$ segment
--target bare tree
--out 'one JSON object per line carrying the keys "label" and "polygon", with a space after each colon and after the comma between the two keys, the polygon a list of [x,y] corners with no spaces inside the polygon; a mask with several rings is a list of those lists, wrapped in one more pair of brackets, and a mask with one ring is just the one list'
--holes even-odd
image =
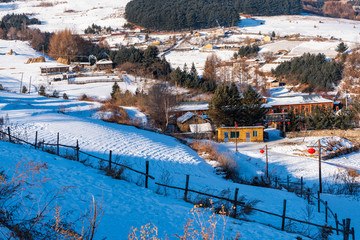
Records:
{"label": "bare tree", "polygon": [[170,88],[164,83],[159,83],[154,85],[149,89],[146,101],[146,107],[149,114],[157,125],[164,131],[166,130],[169,124],[170,115],[172,110],[176,103],[176,99],[175,95],[171,92]]}

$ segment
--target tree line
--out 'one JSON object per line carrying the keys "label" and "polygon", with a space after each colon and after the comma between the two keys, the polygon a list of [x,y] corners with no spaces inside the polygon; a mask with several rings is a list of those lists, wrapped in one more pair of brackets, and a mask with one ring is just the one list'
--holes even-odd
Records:
{"label": "tree line", "polygon": [[146,28],[157,30],[171,30],[192,29],[207,28],[216,26],[219,24],[222,26],[231,26],[239,22],[239,16],[233,5],[231,0],[168,0],[155,0],[151,1],[145,0],[133,0],[126,5],[125,13],[128,21]]}
{"label": "tree line", "polygon": [[215,27],[220,25],[225,27],[237,25],[240,21],[239,16],[240,13],[256,15],[270,15],[297,14],[302,11],[302,5],[300,0],[211,0],[155,0],[151,1],[145,0],[131,0],[126,6],[125,13],[127,21],[146,28],[154,30],[174,30],[195,29]]}
{"label": "tree line", "polygon": [[306,92],[321,91],[327,91],[331,90],[338,84],[342,77],[343,63],[333,60],[327,61],[325,54],[314,54],[306,53],[300,57],[296,57],[290,61],[282,62],[277,68],[273,70],[273,74],[278,78],[285,78],[288,82],[306,84],[308,85]]}

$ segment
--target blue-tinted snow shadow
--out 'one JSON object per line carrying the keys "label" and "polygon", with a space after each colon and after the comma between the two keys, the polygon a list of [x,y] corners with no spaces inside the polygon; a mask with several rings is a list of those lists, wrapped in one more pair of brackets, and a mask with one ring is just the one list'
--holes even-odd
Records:
{"label": "blue-tinted snow shadow", "polygon": [[240,23],[237,25],[241,28],[250,27],[254,27],[266,24],[264,20],[258,20],[250,18],[247,19],[241,19]]}
{"label": "blue-tinted snow shadow", "polygon": [[8,11],[17,9],[17,4],[0,4],[0,11]]}

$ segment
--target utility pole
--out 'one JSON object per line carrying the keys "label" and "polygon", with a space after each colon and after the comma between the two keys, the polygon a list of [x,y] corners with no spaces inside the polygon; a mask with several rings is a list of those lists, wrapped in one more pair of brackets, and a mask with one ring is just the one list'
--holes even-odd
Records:
{"label": "utility pole", "polygon": [[20,93],[22,93],[22,89],[23,77],[23,72],[22,74],[20,86]]}
{"label": "utility pole", "polygon": [[28,94],[32,93],[31,92],[31,75],[30,77],[29,87]]}
{"label": "utility pole", "polygon": [[266,143],[265,147],[266,159],[266,178],[269,178],[269,175],[268,168],[269,170],[268,165],[268,147]]}
{"label": "utility pole", "polygon": [[319,146],[319,192],[322,193],[322,182],[321,167],[321,142],[319,138],[318,142]]}

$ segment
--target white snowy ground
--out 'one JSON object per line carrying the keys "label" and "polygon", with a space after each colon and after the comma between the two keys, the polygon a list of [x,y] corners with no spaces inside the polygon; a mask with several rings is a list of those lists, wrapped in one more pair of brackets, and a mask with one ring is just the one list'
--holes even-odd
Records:
{"label": "white snowy ground", "polygon": [[[0,116],[8,114],[12,127],[12,131],[25,138],[27,136],[29,141],[34,141],[35,131],[39,131],[39,139],[55,143],[56,133],[60,131],[60,144],[74,145],[78,138],[81,150],[107,159],[109,150],[113,150],[113,157],[120,156],[120,161],[127,164],[136,169],[144,172],[146,159],[150,162],[150,174],[155,177],[157,181],[164,182],[176,186],[185,186],[185,174],[190,174],[190,188],[197,190],[210,192],[216,194],[225,189],[229,189],[231,198],[235,188],[239,188],[239,195],[245,195],[248,200],[262,200],[257,204],[258,208],[281,214],[284,199],[288,200],[288,215],[297,218],[306,219],[305,211],[307,204],[306,200],[298,198],[293,194],[283,191],[237,184],[225,180],[215,174],[215,170],[192,150],[171,137],[138,129],[134,127],[107,123],[100,120],[88,118],[94,113],[94,103],[67,101],[56,99],[49,99],[35,95],[28,95],[0,92]],[[102,184],[110,196],[103,199],[114,197],[114,201],[109,201],[112,214],[125,211],[121,208],[124,200],[128,215],[132,214],[130,209],[137,206],[130,194],[123,197],[118,196],[121,192],[114,193],[114,189],[122,189],[110,183],[111,188],[101,181],[102,177],[93,176],[85,178],[88,180],[99,179],[100,184],[87,183],[87,190],[79,189],[75,196],[75,200],[82,195],[79,193],[89,192],[92,187],[98,188],[99,194]],[[253,156],[263,144],[240,145],[241,156],[245,159],[252,156],[259,166],[248,164],[252,169],[248,170],[244,168],[238,171],[242,172],[253,170],[262,171],[263,163],[260,156],[256,158]],[[255,213],[249,219],[279,227],[281,219],[260,213]],[[157,201],[151,208],[154,218],[150,217],[143,222],[150,220],[163,226],[167,230],[165,222],[161,212],[156,210]],[[124,174],[133,183],[143,183],[144,178],[125,170]],[[324,225],[324,214],[314,213],[310,220]],[[277,164],[275,160],[271,160],[271,168],[278,164],[281,169],[288,169],[280,165],[290,156],[278,154],[281,161]],[[130,220],[147,214],[143,214],[147,207],[141,207],[133,217],[129,216]],[[183,193],[174,190],[168,192],[171,198],[181,198]],[[128,185],[124,183],[129,191],[139,191],[135,184]],[[158,188],[151,180],[149,186],[154,193]],[[59,173],[59,176],[76,176],[81,173],[76,172],[71,174]],[[115,221],[106,219],[106,223],[114,227]],[[146,197],[142,197],[140,202],[151,203]],[[127,232],[128,227],[134,225],[135,220],[124,227]],[[172,214],[172,209],[165,211],[164,216]],[[269,237],[257,235],[261,239],[269,239]],[[81,178],[75,177],[78,185]],[[61,108],[66,114],[57,112]],[[24,156],[32,156],[25,151]],[[274,239],[287,239],[280,237]],[[63,164],[59,160],[57,164]],[[122,227],[119,231],[125,231]],[[250,239],[256,239],[253,235]],[[332,206],[331,200],[328,205]],[[89,161],[95,164],[94,160]],[[166,179],[167,173],[170,176]],[[136,190],[131,190],[132,186]],[[348,216],[339,216],[343,218]],[[248,227],[249,231],[253,229]],[[191,197],[195,197],[192,193]],[[294,239],[293,235],[290,239]]]}
{"label": "white snowy ground", "polygon": [[310,15],[298,15],[292,16],[285,15],[281,16],[277,16],[267,17],[263,16],[255,17],[252,19],[242,19],[239,26],[243,33],[256,33],[260,32],[263,34],[270,34],[274,31],[278,37],[286,35],[299,34],[306,37],[315,37],[319,36],[328,38],[332,37],[351,42],[358,42],[360,38],[359,28],[360,30],[360,22],[351,20],[333,18]]}
{"label": "white snowy ground", "polygon": [[[126,21],[124,18],[125,7],[129,0],[110,1],[92,0],[80,0],[74,1],[66,0],[62,1],[52,0],[41,1],[33,0],[27,1],[16,1],[8,3],[0,3],[0,17],[1,17],[7,14],[15,13],[20,14],[25,13],[32,14],[42,22],[42,25],[36,25],[35,28],[39,28],[43,31],[55,31],[68,28],[81,33],[86,28],[94,23],[103,27],[106,26],[110,26],[115,29],[117,28],[121,28]],[[39,3],[52,3],[54,6],[44,7],[39,7]]]}
{"label": "white snowy ground", "polygon": [[[27,42],[19,41],[14,41],[0,40],[0,59],[1,63],[0,68],[0,82],[7,90],[18,92],[20,91],[21,79],[23,79],[23,86],[25,86],[33,92],[37,92],[41,85],[45,86],[47,94],[52,94],[55,89],[61,97],[63,93],[66,93],[70,99],[77,99],[84,94],[90,97],[96,98],[100,100],[104,100],[110,98],[110,94],[112,90],[113,82],[107,82],[80,84],[68,84],[66,80],[55,82],[51,82],[50,79],[54,76],[40,76],[40,66],[44,67],[49,63],[54,63],[54,60],[46,58],[46,63],[37,63],[25,64],[29,58],[35,58],[43,55],[31,48]],[[153,82],[152,80],[126,75],[122,75],[123,81],[118,80],[118,85],[122,91],[128,90],[134,93],[137,89],[141,90]],[[97,79],[100,81],[104,79],[117,78],[116,76],[109,77],[105,76],[76,78],[75,82],[78,81],[93,81]],[[16,53],[13,55],[8,55],[11,49]]]}

